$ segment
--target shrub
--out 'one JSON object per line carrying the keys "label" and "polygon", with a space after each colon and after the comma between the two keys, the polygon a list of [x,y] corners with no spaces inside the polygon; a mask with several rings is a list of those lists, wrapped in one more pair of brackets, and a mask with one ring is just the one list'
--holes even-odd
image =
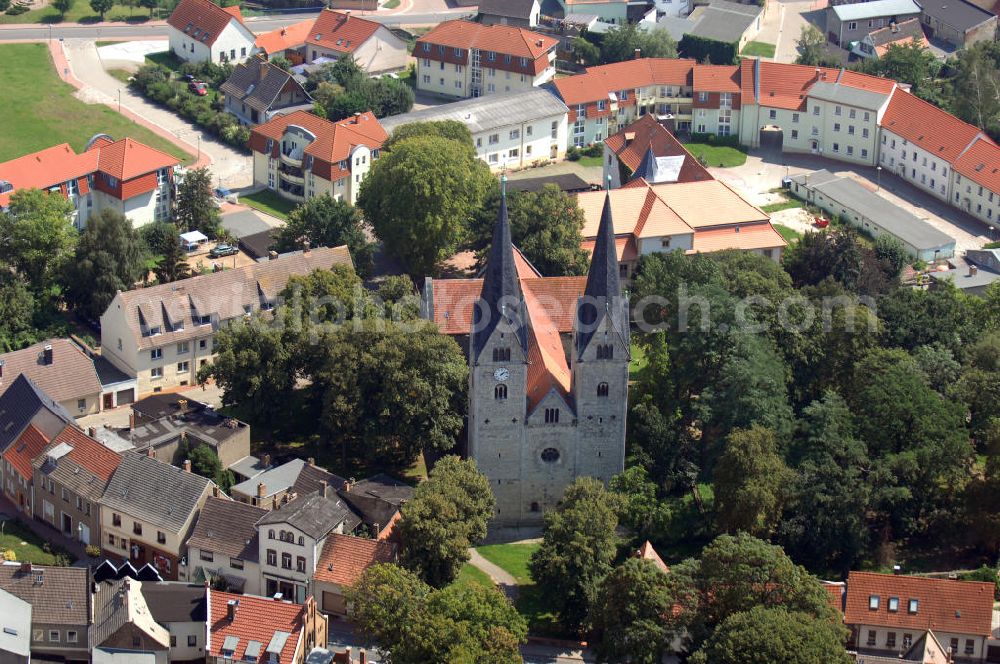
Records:
{"label": "shrub", "polygon": [[16,555],[15,551],[11,549],[8,549],[3,552],[3,557],[5,561],[16,561]]}
{"label": "shrub", "polygon": [[6,10],[6,14],[11,16],[15,16],[23,14],[29,11],[28,6],[17,4],[12,6]]}
{"label": "shrub", "polygon": [[86,555],[91,558],[96,558],[100,556],[101,552],[100,548],[94,544],[86,545],[85,551]]}
{"label": "shrub", "polygon": [[581,158],[581,154],[579,149],[575,146],[571,146],[566,152],[566,156],[567,160],[572,161],[577,161]]}

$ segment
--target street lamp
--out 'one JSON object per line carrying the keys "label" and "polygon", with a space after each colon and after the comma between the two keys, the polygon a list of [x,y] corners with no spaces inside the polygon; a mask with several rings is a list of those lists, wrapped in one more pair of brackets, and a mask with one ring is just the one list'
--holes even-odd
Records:
{"label": "street lamp", "polygon": [[121,88],[119,88],[118,91],[118,113],[121,114]]}
{"label": "street lamp", "polygon": [[882,169],[881,165],[876,167],[877,175],[877,193],[880,189],[880,176]]}

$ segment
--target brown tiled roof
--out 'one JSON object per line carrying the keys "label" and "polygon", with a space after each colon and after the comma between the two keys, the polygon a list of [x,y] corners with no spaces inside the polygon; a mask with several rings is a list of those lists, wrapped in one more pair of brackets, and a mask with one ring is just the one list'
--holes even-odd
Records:
{"label": "brown tiled roof", "polygon": [[227,11],[209,0],[181,0],[168,19],[168,24],[188,36],[197,41],[210,45],[214,44],[221,33],[229,24],[231,20],[235,19],[242,24],[242,17],[237,6]]}
{"label": "brown tiled roof", "polygon": [[313,26],[306,35],[305,43],[344,53],[352,53],[373,36],[382,24],[345,13],[339,12],[329,9],[325,9],[320,12]]}
{"label": "brown tiled roof", "polygon": [[663,572],[669,572],[668,566],[664,563],[662,559],[653,547],[651,543],[647,540],[636,552],[635,557],[650,560]]}
{"label": "brown tiled roof", "polygon": [[21,434],[2,454],[3,459],[8,462],[21,477],[30,480],[32,476],[32,462],[44,449],[49,444],[43,433],[33,425],[29,425]]}
{"label": "brown tiled roof", "polygon": [[279,28],[269,32],[258,35],[256,39],[255,45],[267,54],[272,55],[291,48],[296,48],[303,45],[315,22],[315,19],[308,19],[297,23]]}
{"label": "brown tiled roof", "polygon": [[[994,583],[972,582],[851,571],[847,581],[845,620],[848,625],[866,625],[918,629],[959,634],[990,636],[991,629]],[[870,609],[870,599],[873,595],[878,597],[878,609]],[[890,611],[890,598],[898,599],[897,611]],[[910,612],[910,600],[917,600],[916,612]]]}
{"label": "brown tiled roof", "polygon": [[[213,327],[218,321],[231,319],[244,315],[244,306],[250,306],[255,312],[261,308],[262,295],[269,300],[275,298],[291,275],[305,275],[317,269],[328,269],[336,265],[353,265],[347,246],[332,248],[316,248],[307,253],[298,253],[229,270],[197,276],[177,282],[132,290],[119,294],[109,307],[122,306],[125,319],[133,334],[133,341],[140,350],[206,335],[212,330],[212,326],[199,326],[194,320],[195,310],[201,315],[213,315]],[[141,319],[148,326],[160,326],[161,334],[143,337]],[[168,322],[183,323],[183,329],[172,329]]]}
{"label": "brown tiled roof", "polygon": [[[632,236],[636,238],[658,237],[693,233],[692,227],[676,212],[667,205],[645,181],[638,181],[631,186],[610,191],[610,197],[615,236]],[[585,223],[581,233],[586,240],[596,238],[605,198],[605,191],[583,192],[577,195],[577,203],[584,213]]]}
{"label": "brown tiled roof", "polygon": [[787,243],[768,221],[734,226],[726,226],[701,229],[697,229],[694,235],[692,249],[687,253],[705,253],[730,249],[738,249],[747,250],[780,248],[785,247]]}
{"label": "brown tiled roof", "polygon": [[[30,565],[14,562],[0,563],[0,587],[32,605],[32,623],[72,626],[86,626],[90,621],[90,609],[88,600],[90,588],[89,569],[74,567],[55,567]],[[79,647],[87,647],[84,639]]]}
{"label": "brown tiled roof", "polygon": [[170,168],[180,163],[179,159],[127,137],[120,140],[101,146],[99,150],[98,170],[122,181],[129,180],[145,174],[153,172],[163,168]]}
{"label": "brown tiled roof", "polygon": [[442,23],[416,41],[418,45],[424,43],[468,50],[476,49],[535,60],[545,55],[559,43],[557,39],[546,35],[521,28],[503,25],[486,25],[464,20],[451,20]]}
{"label": "brown tiled roof", "polygon": [[705,227],[768,220],[767,215],[744,199],[726,184],[716,180],[677,184],[666,184],[652,185],[652,191],[662,200],[690,226],[696,229]]}
{"label": "brown tiled roof", "polygon": [[[25,375],[55,401],[64,402],[100,393],[102,388],[93,361],[82,349],[69,339],[61,338],[53,338],[17,351],[0,355],[0,361],[3,365],[0,381],[0,395],[21,373]],[[43,363],[44,348],[47,344],[52,346],[52,364],[47,365]]]}
{"label": "brown tiled roof", "polygon": [[[208,597],[210,613],[208,623],[210,634],[210,647],[206,648],[208,656],[221,658],[221,650],[228,636],[235,637],[238,641],[232,656],[233,661],[243,661],[249,642],[259,643],[258,661],[266,661],[265,651],[278,632],[289,634],[280,651],[279,662],[291,662],[302,635],[306,606],[266,598],[209,590]],[[239,602],[233,621],[227,620],[228,604],[232,599]]]}
{"label": "brown tiled roof", "polygon": [[281,115],[252,129],[252,135],[273,139],[275,143],[279,143],[287,127],[293,125],[302,127],[315,135],[316,139],[305,150],[305,154],[332,164],[348,159],[353,149],[362,144],[374,149],[380,148],[388,136],[384,129],[371,112],[336,122],[332,122],[307,111],[297,111],[285,115]]}
{"label": "brown tiled roof", "polygon": [[[70,424],[52,439],[44,454],[38,456],[32,465],[79,495],[96,501],[101,498],[111,477],[121,461],[120,455],[87,435]],[[60,446],[68,446],[72,449],[53,460],[49,460],[49,452],[58,449],[63,452],[66,448]]]}
{"label": "brown tiled roof", "polygon": [[267,514],[266,510],[240,502],[218,497],[209,497],[203,506],[187,543],[188,547],[201,549],[244,560],[257,561],[259,556],[256,523]]}
{"label": "brown tiled roof", "polygon": [[843,615],[846,584],[839,582],[823,582],[824,590],[827,592],[829,605],[841,616]]}
{"label": "brown tiled roof", "polygon": [[650,114],[646,114],[606,139],[605,143],[633,173],[638,169],[648,149],[652,149],[654,157],[683,156],[684,160],[676,182],[687,182],[713,179],[710,174],[684,147],[677,139]]}
{"label": "brown tiled roof", "polygon": [[978,128],[964,122],[936,106],[902,90],[897,90],[892,96],[881,121],[881,127],[914,144],[932,155],[953,163],[981,132]]}
{"label": "brown tiled roof", "polygon": [[390,563],[396,560],[396,546],[386,541],[368,539],[333,533],[327,539],[318,561],[314,577],[316,581],[338,584],[342,587],[352,586],[358,581],[366,569],[375,563]]}
{"label": "brown tiled roof", "polygon": [[955,171],[994,192],[1000,192],[1000,148],[986,137],[979,137],[957,160],[953,165]]}
{"label": "brown tiled roof", "polygon": [[906,45],[915,39],[922,48],[929,48],[930,45],[923,32],[919,18],[911,18],[894,25],[890,25],[873,31],[868,35],[874,45],[876,52],[880,57],[888,51],[888,47],[893,44]]}
{"label": "brown tiled roof", "polygon": [[740,65],[716,65],[696,64],[693,68],[693,89],[697,91],[722,92],[739,93],[741,89],[740,82]]}
{"label": "brown tiled roof", "polygon": [[[530,323],[529,330],[527,392],[528,413],[530,413],[550,392],[554,391],[567,400],[571,389],[572,376],[562,341],[558,324],[553,318],[564,312],[568,302],[549,302],[540,298],[533,289],[522,287],[522,291]],[[571,326],[576,303],[575,299],[569,310]]]}
{"label": "brown tiled roof", "polygon": [[569,106],[608,99],[608,94],[619,90],[645,87],[653,85],[691,85],[693,68],[697,61],[690,59],[641,58],[613,64],[591,67],[584,74],[556,79],[554,84],[564,102]]}

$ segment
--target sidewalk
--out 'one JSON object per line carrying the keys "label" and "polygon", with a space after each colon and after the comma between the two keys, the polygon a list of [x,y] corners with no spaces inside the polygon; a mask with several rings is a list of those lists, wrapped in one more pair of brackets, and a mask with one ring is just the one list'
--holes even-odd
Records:
{"label": "sidewalk", "polygon": [[516,579],[505,570],[484,558],[476,549],[470,547],[469,551],[470,555],[469,563],[485,573],[494,581],[507,596],[512,603],[516,602],[518,595],[518,583]]}

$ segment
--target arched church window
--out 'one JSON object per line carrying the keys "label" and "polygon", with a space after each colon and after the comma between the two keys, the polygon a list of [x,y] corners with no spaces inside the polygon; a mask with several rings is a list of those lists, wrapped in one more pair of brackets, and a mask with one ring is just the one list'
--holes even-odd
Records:
{"label": "arched church window", "polygon": [[604,360],[613,359],[613,346],[609,344],[599,344],[597,347],[597,360]]}
{"label": "arched church window", "polygon": [[541,454],[541,458],[544,462],[549,463],[553,463],[559,460],[560,454],[558,450],[554,448],[545,448]]}
{"label": "arched church window", "polygon": [[609,393],[609,385],[605,382],[600,382],[597,387],[597,397],[607,397]]}
{"label": "arched church window", "polygon": [[498,347],[493,349],[493,362],[505,362],[510,361],[511,356],[509,347],[504,348]]}
{"label": "arched church window", "polygon": [[544,414],[544,419],[545,423],[559,423],[559,408],[546,408]]}
{"label": "arched church window", "polygon": [[507,386],[503,384],[495,386],[495,399],[500,400],[504,400],[508,398]]}

